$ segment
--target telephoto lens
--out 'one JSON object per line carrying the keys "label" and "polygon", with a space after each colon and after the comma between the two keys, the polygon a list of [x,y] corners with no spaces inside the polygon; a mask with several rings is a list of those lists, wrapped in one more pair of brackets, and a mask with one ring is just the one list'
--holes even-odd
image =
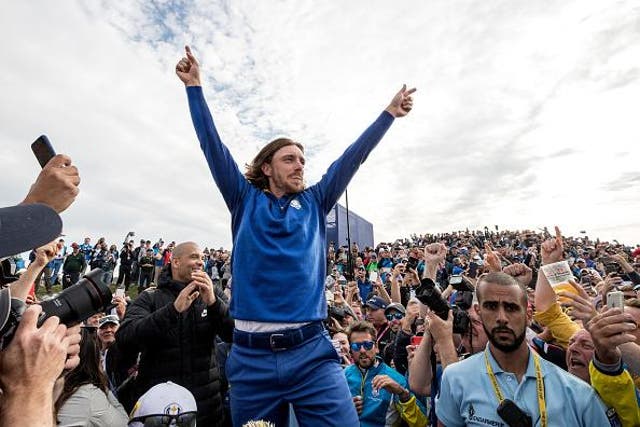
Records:
{"label": "telephoto lens", "polygon": [[416,297],[421,303],[426,305],[437,315],[443,320],[447,320],[450,308],[448,304],[441,295],[434,282],[428,278],[422,278],[420,286],[415,290]]}
{"label": "telephoto lens", "polygon": [[107,284],[102,281],[104,273],[103,269],[95,268],[86,275],[77,283],[66,289],[55,297],[41,303],[42,311],[38,323],[39,326],[48,318],[52,316],[56,316],[60,318],[60,322],[68,326],[72,326],[83,321],[97,313],[106,311],[111,304],[112,298],[112,294]]}

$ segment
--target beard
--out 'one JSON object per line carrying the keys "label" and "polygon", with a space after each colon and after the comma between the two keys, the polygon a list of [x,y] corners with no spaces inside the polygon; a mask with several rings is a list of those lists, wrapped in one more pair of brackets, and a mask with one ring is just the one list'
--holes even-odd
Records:
{"label": "beard", "polygon": [[354,362],[359,368],[364,369],[368,369],[372,367],[374,365],[375,361],[375,355],[373,358],[363,354],[353,358]]}
{"label": "beard", "polygon": [[[496,327],[489,331],[483,323],[483,328],[487,336],[490,343],[496,348],[501,351],[506,353],[510,353],[518,349],[523,342],[526,336],[526,329],[522,331],[521,335],[516,335],[512,329],[505,327]],[[503,333],[508,331],[513,337],[513,341],[509,343],[510,342],[505,342],[497,337],[498,333]]]}

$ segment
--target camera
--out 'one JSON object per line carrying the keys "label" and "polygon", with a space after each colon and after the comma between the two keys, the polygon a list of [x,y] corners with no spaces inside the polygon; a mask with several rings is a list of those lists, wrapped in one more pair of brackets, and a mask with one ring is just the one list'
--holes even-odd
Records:
{"label": "camera", "polygon": [[[107,284],[102,281],[104,271],[100,269],[93,269],[76,284],[64,290],[55,297],[41,303],[42,311],[38,320],[38,326],[42,325],[46,319],[52,316],[58,316],[61,323],[67,326],[72,326],[81,322],[97,313],[105,311],[111,306],[112,294]],[[24,312],[27,308],[25,303],[21,300],[12,297],[9,318],[0,332],[0,349],[4,349],[11,341]]]}
{"label": "camera", "polygon": [[415,291],[416,298],[422,303],[426,305],[437,315],[442,319],[446,320],[450,309],[448,304],[442,297],[434,282],[429,278],[423,278],[420,284]]}
{"label": "camera", "polygon": [[328,309],[328,316],[333,318],[341,322],[345,319],[346,313],[345,309],[341,307],[337,307],[333,305],[330,305]]}
{"label": "camera", "polygon": [[448,317],[449,310],[453,310],[453,333],[460,334],[465,334],[469,331],[470,319],[466,309],[471,308],[472,293],[468,292],[460,292],[456,299],[456,306],[450,308],[448,304],[443,298],[432,280],[428,278],[423,278],[420,285],[416,290],[416,298],[422,303],[426,305],[437,315],[445,321]]}
{"label": "camera", "polygon": [[513,427],[529,427],[533,425],[531,417],[519,408],[513,401],[508,399],[504,399],[497,408],[497,412],[500,417],[506,422],[508,426]]}
{"label": "camera", "polygon": [[413,257],[409,257],[407,260],[406,265],[406,269],[416,270],[418,265],[418,259]]}

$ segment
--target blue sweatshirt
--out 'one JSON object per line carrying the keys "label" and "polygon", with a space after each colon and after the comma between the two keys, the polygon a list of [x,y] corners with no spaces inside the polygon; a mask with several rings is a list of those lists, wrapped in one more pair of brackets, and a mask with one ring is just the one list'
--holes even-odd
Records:
{"label": "blue sweatshirt", "polygon": [[213,177],[231,214],[231,222],[233,246],[232,259],[233,294],[229,311],[235,319],[266,322],[305,322],[325,319],[327,313],[324,292],[326,245],[326,216],[337,201],[360,166],[394,121],[393,116],[385,111],[332,165],[318,183],[297,194],[286,195],[279,199],[269,192],[259,189],[248,182],[238,167],[227,148],[221,141],[200,87],[188,87],[187,91],[192,120],[202,149]]}

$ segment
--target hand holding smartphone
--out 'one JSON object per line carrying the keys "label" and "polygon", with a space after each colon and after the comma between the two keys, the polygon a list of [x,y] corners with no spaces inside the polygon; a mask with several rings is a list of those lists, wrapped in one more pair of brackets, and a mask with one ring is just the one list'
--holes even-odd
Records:
{"label": "hand holding smartphone", "polygon": [[49,161],[56,155],[56,153],[51,143],[46,135],[41,135],[31,144],[31,148],[35,156],[42,168],[44,168]]}

